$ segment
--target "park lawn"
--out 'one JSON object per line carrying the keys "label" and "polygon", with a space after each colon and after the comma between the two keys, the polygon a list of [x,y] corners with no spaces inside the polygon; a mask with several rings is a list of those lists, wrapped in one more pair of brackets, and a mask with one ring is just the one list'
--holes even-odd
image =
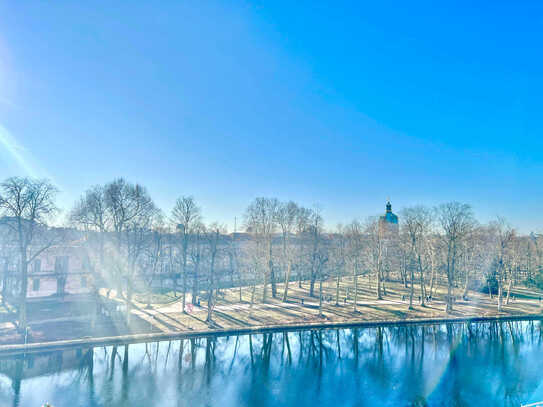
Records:
{"label": "park lawn", "polygon": [[[32,327],[32,342],[47,342],[53,340],[149,333],[179,333],[197,331],[239,330],[270,327],[309,327],[315,324],[323,325],[413,321],[428,319],[436,321],[480,317],[486,318],[501,317],[518,317],[543,315],[543,309],[539,299],[543,295],[540,291],[524,287],[513,288],[514,301],[504,305],[501,313],[497,313],[497,298],[490,299],[488,295],[470,291],[468,301],[459,299],[454,305],[454,313],[446,314],[444,300],[447,290],[442,284],[436,288],[433,301],[423,307],[418,303],[419,287],[415,287],[414,300],[412,310],[408,306],[409,289],[399,282],[386,282],[386,294],[382,300],[376,299],[374,282],[365,277],[359,277],[356,313],[354,309],[354,286],[352,277],[343,277],[341,281],[338,306],[335,300],[336,282],[332,279],[323,282],[323,297],[322,310],[319,310],[319,281],[315,285],[315,297],[309,297],[309,281],[303,281],[300,288],[297,282],[290,282],[287,302],[282,302],[283,283],[277,283],[277,296],[273,299],[269,285],[267,302],[262,302],[263,285],[254,286],[254,302],[251,306],[252,286],[241,288],[241,302],[239,288],[220,289],[213,312],[213,322],[207,322],[207,302],[203,291],[200,300],[200,306],[189,305],[192,300],[190,293],[186,295],[187,312],[183,313],[181,295],[168,290],[154,292],[151,298],[151,307],[147,306],[147,293],[139,293],[134,296],[131,323],[127,327],[123,321],[102,321],[94,328],[80,319],[66,320],[58,317],[84,315],[88,310],[88,304],[83,302],[54,302],[29,305],[29,317]],[[4,343],[20,343],[22,339],[12,327],[2,332]],[[124,303],[123,299],[112,290],[110,300]],[[461,297],[462,289],[454,290],[457,297]],[[101,295],[106,296],[108,290],[100,290]],[[11,315],[3,310],[0,315]]]}
{"label": "park lawn", "polygon": [[[177,291],[175,292],[169,289],[162,290],[157,290],[151,293],[150,298],[150,304],[167,304],[177,300],[181,298],[181,292]],[[149,293],[136,293],[134,296],[135,301],[140,303],[144,303],[146,304],[149,300]]]}
{"label": "park lawn", "polygon": [[[301,289],[296,281],[289,283],[288,302],[282,302],[283,283],[277,284],[277,298],[272,298],[270,284],[266,303],[262,303],[262,284],[255,287],[255,303],[251,306],[252,287],[242,287],[240,300],[239,288],[221,289],[214,308],[212,324],[206,322],[207,312],[205,295],[201,298],[201,307],[189,307],[187,313],[181,313],[181,300],[165,303],[153,303],[151,309],[145,309],[146,302],[136,303],[135,313],[148,324],[149,329],[171,332],[198,330],[231,329],[243,329],[249,327],[262,327],[284,325],[299,325],[317,323],[349,323],[416,320],[425,318],[443,320],[458,318],[535,315],[542,314],[542,307],[538,300],[542,292],[524,287],[513,288],[512,295],[515,299],[506,305],[505,299],[501,314],[497,312],[497,298],[490,299],[487,294],[469,291],[467,302],[460,299],[455,303],[453,314],[446,314],[443,299],[447,291],[445,286],[438,286],[433,301],[424,307],[418,303],[419,287],[415,288],[413,308],[408,310],[409,289],[399,282],[386,282],[387,295],[381,300],[375,300],[375,284],[366,277],[359,277],[357,300],[357,312],[354,311],[354,286],[352,277],[343,277],[340,286],[339,304],[335,305],[336,282],[332,279],[323,282],[323,297],[327,297],[328,301],[323,301],[322,316],[319,312],[319,281],[315,285],[315,297],[309,297],[309,281],[303,281]],[[461,297],[462,289],[454,290],[457,297]],[[191,297],[188,293],[186,303],[191,302]]]}

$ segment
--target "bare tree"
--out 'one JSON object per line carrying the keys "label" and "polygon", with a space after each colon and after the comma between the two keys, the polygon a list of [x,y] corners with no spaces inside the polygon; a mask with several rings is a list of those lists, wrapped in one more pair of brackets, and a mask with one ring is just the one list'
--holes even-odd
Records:
{"label": "bare tree", "polygon": [[366,243],[364,247],[364,251],[366,263],[375,276],[376,282],[376,297],[379,301],[383,298],[382,287],[385,244],[386,244],[384,234],[383,228],[380,227],[378,219],[374,217],[370,217],[366,222],[365,227]]}
{"label": "bare tree", "polygon": [[331,250],[333,254],[331,257],[333,263],[332,267],[335,272],[336,282],[335,306],[339,306],[339,299],[341,279],[346,273],[347,258],[348,238],[348,230],[349,229],[340,224],[337,227],[336,233],[333,235],[332,244],[333,245]]}
{"label": "bare tree", "polygon": [[193,279],[193,292],[194,300],[193,298],[194,305],[198,305],[198,298],[200,291],[200,286],[199,288],[201,266],[205,256],[204,250],[205,242],[205,235],[206,229],[204,223],[199,222],[194,225],[191,235],[190,256],[194,276]]}
{"label": "bare tree", "polygon": [[282,236],[282,249],[283,268],[285,271],[285,281],[282,301],[287,302],[289,284],[291,276],[293,261],[293,249],[291,241],[291,238],[296,226],[297,217],[299,213],[299,209],[295,202],[290,201],[286,203],[281,203],[277,215],[277,221],[280,227]]}
{"label": "bare tree", "polygon": [[210,323],[213,321],[212,314],[215,304],[213,297],[213,291],[215,287],[215,276],[221,250],[220,245],[221,237],[225,232],[225,228],[217,223],[213,223],[207,227],[207,232],[205,233],[205,237],[207,245],[208,259],[209,264],[208,273],[207,307],[208,311],[207,315],[206,322]]}
{"label": "bare tree", "polygon": [[140,263],[140,267],[143,279],[147,285],[147,308],[151,308],[151,297],[153,290],[153,281],[158,276],[166,269],[167,271],[171,270],[170,265],[171,263],[169,254],[171,251],[171,246],[168,242],[170,235],[165,227],[161,224],[161,220],[159,218],[153,227],[149,238],[149,242],[145,248]]}
{"label": "bare tree", "polygon": [[97,233],[98,241],[98,248],[100,263],[102,266],[104,262],[104,253],[105,235],[111,225],[110,212],[106,200],[105,190],[103,186],[97,185],[87,190],[76,203],[70,213],[70,221],[77,226],[82,227],[85,232],[92,232]]}
{"label": "bare tree", "polygon": [[248,207],[245,214],[245,223],[248,230],[250,230],[255,238],[260,241],[260,245],[264,246],[266,250],[266,259],[267,266],[264,272],[263,297],[262,301],[266,303],[267,293],[267,288],[270,281],[272,288],[272,296],[276,298],[276,285],[273,260],[273,236],[277,227],[277,216],[279,208],[279,201],[274,198],[256,198]]}
{"label": "bare tree", "polygon": [[440,205],[437,209],[437,215],[442,231],[441,236],[446,253],[445,260],[445,267],[447,278],[447,287],[446,312],[449,313],[453,311],[453,292],[457,269],[457,263],[461,252],[462,244],[475,225],[472,209],[469,205],[456,202],[451,202]]}
{"label": "bare tree", "polygon": [[113,229],[115,235],[117,248],[120,249],[123,241],[123,235],[127,228],[129,223],[138,217],[142,218],[142,212],[147,211],[149,204],[151,200],[145,188],[138,184],[132,184],[121,178],[119,178],[105,185],[104,190],[104,195],[106,207]]}
{"label": "bare tree", "polygon": [[[182,274],[183,285],[182,302],[182,312],[185,312],[187,280],[187,262],[190,242],[196,227],[201,223],[201,210],[197,205],[193,197],[187,196],[178,198],[172,211],[171,217],[179,233],[180,239]],[[192,304],[196,305],[197,290],[198,282],[198,274],[193,272]]]}
{"label": "bare tree", "polygon": [[511,297],[511,293],[513,286],[517,282],[520,277],[521,272],[522,256],[523,255],[522,248],[522,243],[518,236],[515,235],[511,244],[509,252],[508,272],[507,274],[508,280],[506,301],[506,305],[508,305],[510,301]]}
{"label": "bare tree", "polygon": [[123,245],[128,262],[128,266],[125,272],[124,278],[126,282],[127,292],[127,323],[130,324],[132,302],[132,298],[134,290],[134,279],[139,271],[143,271],[138,268],[140,258],[147,249],[149,245],[155,244],[155,231],[152,229],[157,229],[162,222],[160,211],[150,202],[147,210],[141,212],[141,215],[131,220],[127,225],[124,232],[125,237]]}
{"label": "bare tree", "polygon": [[309,222],[307,232],[309,239],[311,248],[310,263],[310,290],[309,294],[312,298],[314,295],[314,286],[317,276],[318,278],[319,264],[319,251],[320,253],[323,237],[323,219],[319,210],[316,208],[310,211]]}
{"label": "bare tree", "polygon": [[1,221],[11,232],[15,243],[18,249],[18,263],[20,274],[20,298],[18,306],[19,316],[19,330],[24,331],[27,325],[26,298],[28,287],[28,265],[51,246],[59,242],[60,236],[48,226],[48,222],[58,211],[55,201],[58,190],[52,183],[46,180],[40,180],[18,177],[11,177],[0,184],[0,213],[3,217]]}
{"label": "bare tree", "polygon": [[256,287],[258,280],[258,270],[264,269],[262,263],[265,256],[261,253],[264,251],[262,247],[262,242],[258,239],[250,239],[245,246],[244,254],[245,256],[245,265],[246,273],[251,279],[251,292],[249,310],[250,308],[250,315],[252,315],[252,311],[254,303],[255,303]]}
{"label": "bare tree", "polygon": [[298,277],[298,288],[302,288],[303,271],[306,267],[307,262],[306,249],[306,235],[309,229],[310,222],[312,210],[304,207],[299,207],[296,222],[297,253],[293,267],[295,267],[297,271]]}
{"label": "bare tree", "polygon": [[229,263],[230,284],[233,289],[235,287],[234,276],[237,273],[238,280],[238,284],[239,302],[243,302],[242,293],[243,280],[242,271],[242,267],[240,267],[240,249],[238,243],[237,237],[237,233],[235,231],[230,235],[230,239],[227,239],[226,246],[225,250],[228,257]]}
{"label": "bare tree", "polygon": [[437,234],[435,232],[427,238],[425,247],[426,255],[429,261],[430,273],[430,283],[428,295],[433,298],[434,293],[434,289],[437,284],[437,273],[439,266],[440,261],[441,245],[441,240]]}
{"label": "bare tree", "polygon": [[324,317],[322,310],[323,300],[323,281],[327,278],[326,265],[329,259],[328,247],[325,245],[321,245],[315,259],[316,262],[317,274],[319,281],[319,316]]}
{"label": "bare tree", "polygon": [[354,289],[353,311],[357,314],[358,286],[358,278],[363,262],[362,258],[364,246],[363,237],[364,233],[363,226],[356,220],[346,226],[346,232],[348,245],[347,250],[347,258],[352,270]]}
{"label": "bare tree", "polygon": [[134,278],[138,270],[137,265],[149,242],[152,235],[152,229],[157,222],[161,221],[161,213],[149,195],[145,187],[138,184],[132,184],[120,178],[104,186],[105,200],[112,223],[116,241],[117,255],[121,260],[116,262],[121,279],[118,283],[120,288],[124,279],[127,292],[126,302],[127,306],[127,323],[130,324],[133,292],[134,286]]}
{"label": "bare tree", "polygon": [[505,280],[509,261],[510,261],[510,253],[515,237],[515,231],[503,218],[499,218],[491,224],[495,234],[495,245],[496,267],[496,277],[498,285],[498,312],[501,312],[503,303],[503,285]]}
{"label": "bare tree", "polygon": [[[426,241],[430,233],[433,220],[432,212],[424,206],[414,206],[403,210],[401,214],[403,233],[407,236],[410,257],[412,260],[411,265],[415,264],[418,271],[420,288],[421,305],[425,307],[425,299],[426,295],[424,275],[427,268],[426,248],[427,244]],[[413,305],[414,283],[414,267],[410,267],[410,297],[409,308],[411,309]]]}
{"label": "bare tree", "polygon": [[461,265],[464,276],[464,290],[462,296],[464,300],[468,300],[468,291],[473,280],[478,279],[483,279],[486,271],[490,266],[491,261],[490,256],[492,252],[491,247],[489,247],[489,228],[484,226],[479,226],[474,228],[466,237],[462,250]]}

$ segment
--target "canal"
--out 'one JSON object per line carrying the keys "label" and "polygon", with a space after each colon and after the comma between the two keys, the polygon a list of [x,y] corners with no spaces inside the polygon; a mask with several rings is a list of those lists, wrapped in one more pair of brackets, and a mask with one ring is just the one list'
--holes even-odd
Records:
{"label": "canal", "polygon": [[214,337],[67,350],[20,355],[0,356],[0,406],[38,407],[47,401],[56,407],[93,406],[161,406],[332,406],[518,406],[543,399],[543,324],[539,321],[509,321],[505,322],[459,323],[297,331],[247,335]]}

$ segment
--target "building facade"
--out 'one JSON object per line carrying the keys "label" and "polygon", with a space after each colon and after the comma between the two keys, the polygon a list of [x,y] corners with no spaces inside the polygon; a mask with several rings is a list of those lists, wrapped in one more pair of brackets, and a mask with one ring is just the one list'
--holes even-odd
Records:
{"label": "building facade", "polygon": [[[54,246],[41,253],[29,266],[28,270],[27,299],[38,299],[50,297],[60,297],[92,294],[93,275],[88,256],[84,248],[77,246]],[[5,286],[2,291],[9,297],[19,297],[21,288],[20,273],[17,268],[17,263],[6,258],[3,266],[4,278],[2,279]]]}

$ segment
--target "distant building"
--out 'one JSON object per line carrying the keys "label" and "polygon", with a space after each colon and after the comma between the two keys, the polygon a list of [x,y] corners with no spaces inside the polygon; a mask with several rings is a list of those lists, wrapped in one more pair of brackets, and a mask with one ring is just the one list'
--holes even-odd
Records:
{"label": "distant building", "polygon": [[392,207],[390,201],[387,201],[386,206],[386,211],[384,215],[379,217],[379,226],[380,230],[383,234],[386,239],[397,239],[399,235],[399,229],[398,216],[392,212]]}
{"label": "distant building", "polygon": [[[92,294],[92,289],[91,285],[93,276],[88,256],[85,249],[79,246],[54,246],[41,253],[29,266],[28,272],[27,299],[37,299],[51,297],[65,297]],[[15,261],[10,264],[6,261],[4,265],[4,274],[3,283],[6,284],[5,291],[6,295],[12,297],[19,297],[21,288],[20,274]]]}
{"label": "distant building", "polygon": [[385,277],[388,281],[391,272],[395,270],[399,270],[400,264],[398,260],[400,251],[399,240],[399,227],[398,216],[392,212],[392,207],[390,201],[387,201],[385,214],[379,217],[379,228],[383,242],[383,250]]}

